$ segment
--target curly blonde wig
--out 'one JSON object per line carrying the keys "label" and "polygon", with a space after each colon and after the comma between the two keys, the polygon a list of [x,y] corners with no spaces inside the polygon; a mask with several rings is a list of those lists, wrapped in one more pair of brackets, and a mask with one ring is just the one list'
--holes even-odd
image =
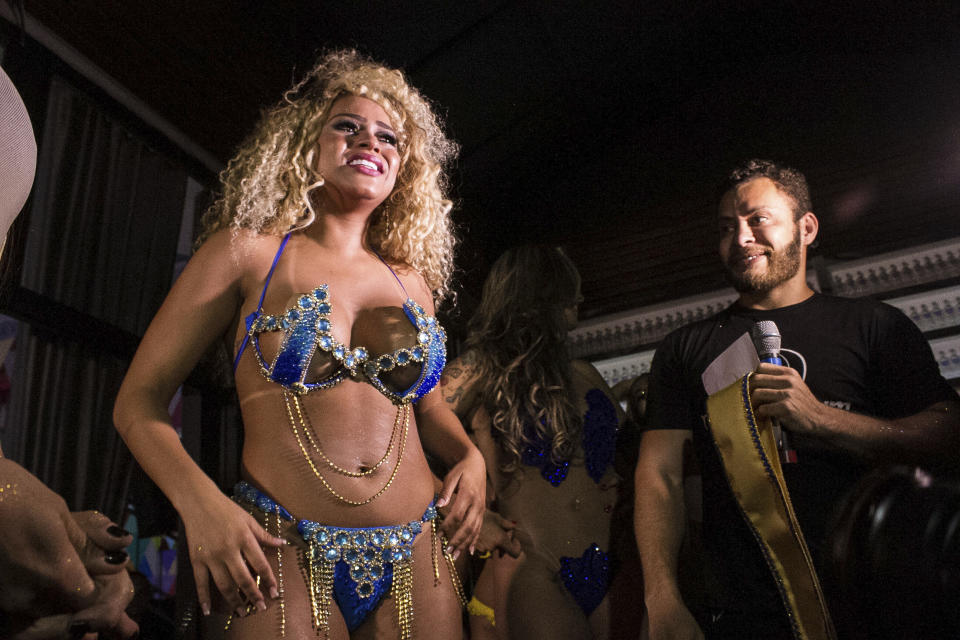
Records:
{"label": "curly blonde wig", "polygon": [[466,347],[476,369],[480,397],[492,421],[492,431],[500,449],[500,467],[505,472],[515,471],[527,444],[548,443],[551,460],[558,464],[573,457],[577,449],[582,423],[570,398],[571,366],[566,346],[567,322],[565,311],[576,304],[581,279],[573,263],[557,248],[542,246],[522,246],[509,249],[495,262],[484,284],[480,306],[470,321]]}
{"label": "curly blonde wig", "polygon": [[309,192],[322,187],[323,179],[313,168],[314,146],[336,100],[345,95],[361,96],[377,102],[388,114],[396,131],[401,162],[393,192],[374,211],[367,233],[367,243],[389,262],[409,265],[423,276],[438,302],[449,296],[455,240],[450,213],[446,168],[458,151],[457,145],[444,135],[439,118],[425,97],[408,84],[403,72],[380,65],[350,49],[324,55],[306,77],[286,92],[282,101],[268,110],[221,174],[222,193],[205,214],[198,245],[220,228],[250,229],[263,234],[279,235],[310,225],[317,215]]}

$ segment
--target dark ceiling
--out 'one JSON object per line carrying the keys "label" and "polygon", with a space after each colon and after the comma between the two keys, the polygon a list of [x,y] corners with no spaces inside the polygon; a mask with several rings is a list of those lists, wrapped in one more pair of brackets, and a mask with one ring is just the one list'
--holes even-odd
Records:
{"label": "dark ceiling", "polygon": [[960,235],[960,9],[955,2],[692,2],[586,0],[455,2],[433,0],[372,2],[284,0],[123,0],[25,0],[25,11],[95,63],[214,156],[225,161],[256,118],[325,48],[351,46],[404,70],[446,115],[449,133],[463,146],[455,177],[464,307],[472,305],[487,265],[508,245],[529,241],[564,242],[584,275],[585,316],[608,313],[723,287],[715,265],[712,214],[716,202],[711,185],[734,162],[754,156],[784,159],[808,173],[822,225],[820,253],[827,262]]}

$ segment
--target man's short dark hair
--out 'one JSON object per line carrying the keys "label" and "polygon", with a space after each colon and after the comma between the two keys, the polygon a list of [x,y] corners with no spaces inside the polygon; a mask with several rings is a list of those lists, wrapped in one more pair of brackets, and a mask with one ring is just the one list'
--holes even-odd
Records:
{"label": "man's short dark hair", "polygon": [[805,176],[799,171],[790,167],[767,160],[751,159],[734,168],[720,185],[719,192],[720,198],[733,188],[757,178],[768,178],[776,184],[779,190],[790,197],[794,202],[794,219],[798,220],[807,212],[812,210],[812,204],[808,185]]}

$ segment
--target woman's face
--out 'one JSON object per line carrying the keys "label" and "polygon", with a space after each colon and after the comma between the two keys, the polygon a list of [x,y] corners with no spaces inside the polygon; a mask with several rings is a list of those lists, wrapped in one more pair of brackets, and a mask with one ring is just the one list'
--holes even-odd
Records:
{"label": "woman's face", "polygon": [[372,100],[357,96],[344,96],[334,102],[328,119],[321,131],[317,144],[314,168],[323,176],[326,195],[348,206],[358,201],[365,201],[375,207],[388,197],[394,188],[400,164],[396,133],[389,117],[383,108]]}

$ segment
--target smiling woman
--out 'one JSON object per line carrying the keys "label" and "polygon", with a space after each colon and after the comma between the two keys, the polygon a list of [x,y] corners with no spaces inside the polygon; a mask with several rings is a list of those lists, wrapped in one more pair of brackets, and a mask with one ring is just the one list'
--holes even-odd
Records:
{"label": "smiling woman", "polygon": [[[475,544],[484,507],[485,477],[483,458],[434,390],[445,361],[445,333],[434,318],[434,303],[448,295],[453,246],[444,167],[457,149],[442,133],[430,106],[401,74],[348,51],[329,54],[268,113],[222,174],[223,194],[208,212],[198,248],[145,335],[118,396],[114,421],[135,456],[175,505],[184,521],[201,611],[208,615],[208,628],[242,638],[370,635],[460,637],[462,594],[452,559]],[[189,460],[170,424],[164,407],[207,346],[223,336],[235,347],[235,378],[244,425],[243,478],[231,501]],[[449,467],[440,489],[427,464],[425,448]]]}

